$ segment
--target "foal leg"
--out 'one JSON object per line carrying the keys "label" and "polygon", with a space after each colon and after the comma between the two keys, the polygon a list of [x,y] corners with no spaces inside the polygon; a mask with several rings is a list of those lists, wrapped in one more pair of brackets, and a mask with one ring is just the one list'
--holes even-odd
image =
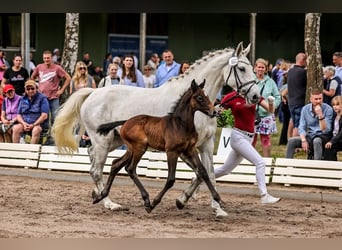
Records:
{"label": "foal leg", "polygon": [[119,158],[112,161],[112,165],[109,177],[108,176],[107,182],[104,188],[101,192],[100,194],[94,191],[93,191],[92,195],[93,199],[93,204],[97,203],[103,199],[104,198],[108,196],[109,192],[115,177],[120,170],[126,165],[129,164],[130,157],[130,153],[127,151],[123,156]]}
{"label": "foal leg", "polygon": [[189,152],[189,154],[184,154],[183,156],[188,160],[186,161],[194,171],[196,173],[198,181],[201,182],[202,179],[205,182],[208,187],[208,188],[211,193],[213,199],[222,207],[223,203],[220,197],[215,188],[211,182],[209,176],[198,155],[196,151],[192,151],[194,152]]}
{"label": "foal leg", "polygon": [[154,209],[160,202],[167,191],[174,185],[175,181],[175,175],[178,157],[179,156],[177,153],[173,152],[167,152],[168,170],[168,175],[166,183],[164,187],[161,191],[153,200],[151,207],[151,209]]}
{"label": "foal leg", "polygon": [[152,209],[150,203],[149,194],[146,190],[143,185],[140,181],[136,172],[136,168],[138,163],[142,157],[146,150],[141,153],[137,153],[136,155],[135,151],[132,156],[132,159],[129,165],[125,168],[128,174],[138,188],[144,201],[145,210],[149,213],[153,210]]}

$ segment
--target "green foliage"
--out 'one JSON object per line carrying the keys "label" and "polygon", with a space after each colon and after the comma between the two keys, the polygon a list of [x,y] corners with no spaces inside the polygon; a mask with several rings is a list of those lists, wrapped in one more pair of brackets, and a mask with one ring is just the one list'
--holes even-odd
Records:
{"label": "green foliage", "polygon": [[217,127],[223,128],[226,127],[233,127],[234,125],[234,119],[233,115],[231,111],[231,109],[226,109],[228,110],[224,110],[217,119]]}

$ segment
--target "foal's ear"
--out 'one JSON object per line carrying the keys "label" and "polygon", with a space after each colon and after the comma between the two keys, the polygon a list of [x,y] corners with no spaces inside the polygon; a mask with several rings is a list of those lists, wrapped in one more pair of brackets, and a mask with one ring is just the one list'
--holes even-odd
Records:
{"label": "foal's ear", "polygon": [[198,86],[202,89],[203,89],[206,81],[206,79],[202,80],[204,81]]}
{"label": "foal's ear", "polygon": [[197,90],[198,86],[194,78],[191,83],[191,90],[194,92]]}

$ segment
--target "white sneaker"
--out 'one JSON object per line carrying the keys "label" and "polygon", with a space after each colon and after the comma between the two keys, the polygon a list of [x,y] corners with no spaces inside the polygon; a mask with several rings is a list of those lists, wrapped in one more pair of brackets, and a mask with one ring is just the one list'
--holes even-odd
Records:
{"label": "white sneaker", "polygon": [[261,197],[261,203],[264,204],[273,204],[279,201],[280,199],[281,198],[276,198],[267,193],[267,194]]}

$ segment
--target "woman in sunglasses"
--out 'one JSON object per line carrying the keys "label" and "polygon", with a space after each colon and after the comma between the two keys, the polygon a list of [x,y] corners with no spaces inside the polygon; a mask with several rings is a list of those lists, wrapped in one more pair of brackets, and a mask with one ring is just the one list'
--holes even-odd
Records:
{"label": "woman in sunglasses", "polygon": [[76,63],[76,65],[75,69],[71,82],[69,92],[70,95],[74,92],[81,88],[86,88],[84,87],[92,88],[96,88],[96,84],[94,78],[88,74],[87,68],[86,64],[82,61],[80,61]]}

